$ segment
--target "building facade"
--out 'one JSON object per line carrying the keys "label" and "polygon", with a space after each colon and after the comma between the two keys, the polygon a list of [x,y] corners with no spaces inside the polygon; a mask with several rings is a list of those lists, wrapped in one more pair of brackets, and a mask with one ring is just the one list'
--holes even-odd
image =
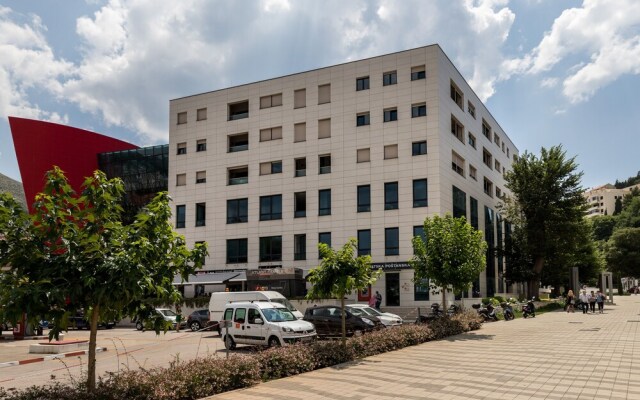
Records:
{"label": "building facade", "polygon": [[584,192],[584,196],[586,199],[589,207],[586,216],[591,217],[599,215],[614,215],[616,208],[616,202],[619,202],[621,208],[623,196],[629,192],[634,188],[640,188],[640,185],[635,185],[619,189],[610,184],[600,186],[590,189]]}
{"label": "building facade", "polygon": [[489,246],[487,269],[473,286],[476,296],[507,292],[502,277],[506,263],[492,251],[502,245],[507,228],[495,209],[505,189],[504,175],[519,152],[438,45],[434,45],[177,99],[170,101],[169,190],[174,202],[175,229],[186,236],[188,244],[206,240],[210,253],[204,269],[224,272],[256,269],[301,268],[305,274],[320,263],[317,246],[320,241],[340,248],[351,236],[358,239],[360,254],[371,254],[374,265],[386,271],[370,292],[358,295],[362,301],[372,292],[381,291],[384,306],[420,306],[430,299],[424,282],[413,284],[414,274],[407,261],[413,256],[412,237],[421,234],[424,217],[448,213],[466,216],[472,225],[484,232]]}

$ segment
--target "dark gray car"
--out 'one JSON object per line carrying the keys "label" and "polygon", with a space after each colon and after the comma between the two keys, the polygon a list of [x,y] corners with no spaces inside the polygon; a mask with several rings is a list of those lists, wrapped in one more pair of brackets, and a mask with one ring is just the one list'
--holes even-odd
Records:
{"label": "dark gray car", "polygon": [[200,330],[205,327],[209,325],[209,309],[202,309],[194,311],[190,314],[187,320],[187,327],[194,331],[194,332]]}

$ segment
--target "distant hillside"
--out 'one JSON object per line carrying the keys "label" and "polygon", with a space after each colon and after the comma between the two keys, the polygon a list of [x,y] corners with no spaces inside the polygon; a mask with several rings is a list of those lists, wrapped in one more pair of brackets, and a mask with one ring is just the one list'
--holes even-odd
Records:
{"label": "distant hillside", "polygon": [[623,181],[620,181],[616,180],[615,185],[614,183],[615,188],[619,189],[627,187],[638,184],[640,184],[640,170],[635,177],[631,177]]}
{"label": "distant hillside", "polygon": [[22,184],[21,182],[14,180],[0,173],[0,192],[6,192],[11,193],[16,200],[20,202],[26,210],[26,200]]}

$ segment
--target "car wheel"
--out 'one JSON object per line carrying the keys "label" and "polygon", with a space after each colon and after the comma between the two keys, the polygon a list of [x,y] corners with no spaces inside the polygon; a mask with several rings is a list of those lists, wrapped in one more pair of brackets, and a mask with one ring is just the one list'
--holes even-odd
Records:
{"label": "car wheel", "polygon": [[195,332],[201,329],[200,323],[197,321],[193,321],[190,326],[190,329],[194,332]]}
{"label": "car wheel", "polygon": [[363,335],[363,331],[359,329],[355,329],[357,330],[354,330],[354,332],[353,336],[355,337],[359,337]]}
{"label": "car wheel", "polygon": [[280,347],[281,345],[280,341],[277,337],[273,336],[272,335],[269,339],[268,344],[269,347]]}
{"label": "car wheel", "polygon": [[136,328],[138,331],[142,331],[144,327],[143,323],[140,321],[139,320],[136,324]]}
{"label": "car wheel", "polygon": [[233,339],[230,335],[226,335],[224,339],[225,347],[227,350],[234,350],[236,347],[235,341]]}

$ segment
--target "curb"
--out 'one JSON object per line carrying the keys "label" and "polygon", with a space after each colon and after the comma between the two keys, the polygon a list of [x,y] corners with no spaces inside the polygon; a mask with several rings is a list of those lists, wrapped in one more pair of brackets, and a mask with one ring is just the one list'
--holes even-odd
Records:
{"label": "curb", "polygon": [[[89,350],[80,350],[80,351],[51,355],[23,360],[17,361],[4,362],[0,363],[0,368],[7,367],[15,366],[40,362],[47,360],[57,359],[69,357],[73,357],[88,354]],[[107,347],[96,347],[96,353],[103,352],[107,351]]]}

